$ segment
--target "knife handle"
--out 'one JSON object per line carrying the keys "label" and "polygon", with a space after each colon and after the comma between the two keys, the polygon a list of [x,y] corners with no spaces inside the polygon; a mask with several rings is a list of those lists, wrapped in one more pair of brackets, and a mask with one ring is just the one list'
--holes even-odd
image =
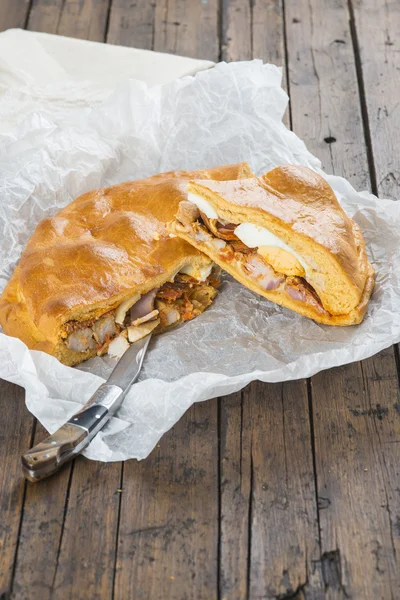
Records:
{"label": "knife handle", "polygon": [[83,449],[87,447],[90,442],[97,433],[105,424],[116,410],[116,401],[120,396],[122,402],[123,394],[122,389],[118,386],[105,383],[98,388],[85,406],[57,431],[31,449],[21,457],[24,476],[31,482],[36,482],[55,473],[64,463],[81,453]]}
{"label": "knife handle", "polygon": [[65,461],[61,460],[62,455],[65,455],[72,451],[84,441],[88,434],[86,430],[78,426],[66,422],[58,431],[41,442],[31,449],[21,457],[24,476],[30,481],[35,482],[40,480],[56,472]]}

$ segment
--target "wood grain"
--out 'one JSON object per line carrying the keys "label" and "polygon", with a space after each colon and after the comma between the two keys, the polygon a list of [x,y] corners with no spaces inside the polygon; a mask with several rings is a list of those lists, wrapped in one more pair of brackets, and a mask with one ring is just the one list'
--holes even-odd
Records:
{"label": "wood grain", "polygon": [[108,13],[110,4],[110,0],[33,0],[32,9],[29,15],[27,28],[31,30],[38,31],[94,41],[104,41],[107,30],[108,22]]}
{"label": "wood grain", "polygon": [[57,33],[61,35],[94,41],[104,41],[107,29],[107,19],[109,7],[109,0],[65,0],[61,14]]}
{"label": "wood grain", "polygon": [[252,58],[262,58],[264,62],[269,62],[283,67],[285,73],[286,72],[285,53],[284,21],[283,0],[253,0],[252,5]]}
{"label": "wood grain", "polygon": [[222,33],[221,44],[221,59],[227,61],[250,60],[254,58],[260,58],[265,62],[270,62],[279,66],[283,66],[284,72],[286,71],[285,56],[285,42],[283,0],[277,0],[235,0],[223,0],[221,19],[221,29]]}
{"label": "wood grain", "polygon": [[[43,481],[39,484],[27,484],[26,494],[19,538],[19,549],[16,559],[13,592],[15,597],[21,600],[34,600],[39,597],[43,600],[51,599],[52,595],[52,588],[57,566],[59,547],[64,524],[65,510],[69,488],[71,471],[72,467],[70,463],[58,473],[50,478]],[[34,444],[46,438],[48,434],[44,428],[38,423],[36,428]]]}
{"label": "wood grain", "polygon": [[33,0],[26,27],[28,30],[56,34],[57,33],[63,5],[63,0]]}
{"label": "wood grain", "polygon": [[107,39],[108,44],[109,43],[152,50],[154,44],[155,12],[156,3],[146,0],[138,0],[134,3],[130,0],[114,0],[111,6],[108,32]]}
{"label": "wood grain", "polygon": [[355,9],[352,21],[354,28],[354,39],[357,52],[359,51],[360,73],[365,91],[365,105],[368,118],[368,132],[371,138],[373,159],[374,164],[372,169],[378,193],[383,197],[398,199],[400,178],[400,159],[398,150],[400,143],[400,111],[398,82],[400,70],[400,3],[396,1],[382,0],[357,0],[349,4]]}
{"label": "wood grain", "polygon": [[251,431],[243,431],[243,391],[220,399],[220,417],[219,421],[220,449],[219,457],[220,463],[220,572],[219,585],[220,597],[233,600],[247,597],[248,579],[248,557],[250,537],[249,529],[251,520],[250,509],[252,478]]}
{"label": "wood grain", "polygon": [[21,516],[25,493],[25,483],[21,471],[20,455],[30,446],[32,430],[33,419],[25,407],[24,400],[24,389],[3,381],[0,387],[0,466],[0,583],[0,598],[5,597],[11,586],[13,575],[14,561],[17,549]]}
{"label": "wood grain", "polygon": [[190,2],[183,0],[156,0],[154,50],[187,56],[201,59],[218,60],[219,49],[218,44],[218,0],[213,0]]}
{"label": "wood grain", "polygon": [[359,96],[355,61],[353,51],[348,12],[346,0],[290,0],[285,3],[289,78],[293,129],[305,142],[310,151],[321,159],[323,167],[327,172],[345,176],[360,189],[370,188],[367,158]]}
{"label": "wood grain", "polygon": [[318,541],[318,525],[306,381],[272,385],[258,382],[250,385],[243,393],[243,400],[239,394],[221,401],[221,570],[220,589],[222,598],[239,599],[247,597],[268,599],[295,597],[307,586],[307,598],[320,598],[323,588]]}
{"label": "wood grain", "polygon": [[222,0],[222,33],[221,58],[227,62],[235,60],[248,60],[252,58],[252,15],[251,6],[249,0]]}
{"label": "wood grain", "polygon": [[400,513],[399,498],[400,421],[397,406],[399,395],[397,375],[392,348],[369,360],[318,374],[312,380],[314,411],[316,460],[322,548],[323,556],[329,557],[333,587],[348,598],[383,599],[396,598],[400,587],[400,574],[398,568],[400,545],[397,527],[397,518]]}
{"label": "wood grain", "polygon": [[79,457],[75,462],[57,563],[52,592],[54,598],[70,598],[75,600],[93,598],[112,599],[120,492],[120,483],[121,465],[117,463],[104,463],[92,461]]}
{"label": "wood grain", "polygon": [[251,431],[251,448],[253,479],[251,521],[250,575],[249,598],[278,598],[298,593],[307,587],[308,597],[315,598],[323,587],[315,571],[318,564],[318,526],[311,443],[306,381],[276,385],[254,384],[245,398],[244,415],[244,430]]}
{"label": "wood grain", "polygon": [[[370,147],[372,187],[376,193],[397,198],[399,167],[399,159],[396,151],[399,135],[398,94],[394,82],[398,77],[400,66],[397,44],[400,21],[400,12],[398,3],[389,2],[377,3],[369,0],[350,3],[354,43],[361,81],[362,105],[367,109],[365,117],[366,135]],[[375,449],[376,475],[379,480],[379,491],[383,500],[375,518],[382,521],[382,546],[373,529],[369,541],[372,555],[376,558],[375,567],[377,573],[375,589],[383,595],[391,592],[393,599],[398,595],[399,581],[398,559],[399,555],[399,517],[400,513],[399,478],[400,444],[399,379],[399,347],[386,350],[361,364],[365,394],[368,400],[367,415],[373,422],[373,444]],[[354,416],[359,417],[358,411]]]}
{"label": "wood grain", "polygon": [[[394,351],[390,350],[362,363],[320,373],[312,379],[313,418],[315,438],[315,455],[320,527],[322,573],[329,590],[340,597],[369,598],[391,598],[396,581],[393,570],[396,550],[393,540],[394,514],[399,514],[398,498],[393,494],[391,481],[398,481],[395,465],[400,456],[390,461],[386,457],[386,446],[392,434],[396,439],[400,421],[393,408],[398,392]],[[357,188],[372,187],[368,174],[367,150],[365,146],[355,59],[353,54],[347,6],[342,2],[329,3],[312,0],[286,3],[287,36],[293,128],[306,142],[310,150],[320,155],[327,170],[345,175]],[[380,413],[378,405],[383,406],[385,419],[390,407],[390,426],[382,427],[376,413]],[[373,373],[374,383],[365,377],[365,373]],[[373,419],[379,421],[380,429],[374,430]],[[399,451],[394,443],[391,451],[395,456]],[[327,18],[330,24],[328,31],[323,25]],[[326,141],[326,135],[336,140]]]}
{"label": "wood grain", "polygon": [[[16,598],[26,600],[61,598],[85,599],[90,598],[111,598],[113,591],[116,544],[119,514],[121,465],[117,463],[99,463],[80,458],[72,465],[68,465],[53,477],[38,484],[28,484],[22,518],[14,578],[13,593]],[[40,425],[35,438],[35,443],[47,436],[45,431]]]}
{"label": "wood grain", "polygon": [[217,574],[218,552],[218,461],[217,434],[217,402],[195,404],[173,429],[165,435],[149,458],[142,462],[129,461],[125,464],[124,471],[116,577],[115,600],[124,600],[128,598],[167,598],[171,600],[208,600],[217,596],[218,583]]}
{"label": "wood grain", "polygon": [[0,32],[11,28],[24,28],[28,15],[30,7],[30,0],[1,0],[0,5]]}
{"label": "wood grain", "polygon": [[[282,86],[288,91],[286,60],[284,16],[282,0],[255,0],[250,4],[243,0],[224,0],[224,8],[221,18],[222,41],[221,48],[221,56],[223,60],[232,61],[250,60],[254,58],[261,59],[265,62],[271,62],[283,68]],[[283,120],[286,126],[290,126],[290,105],[285,114]],[[252,43],[247,43],[249,38]]]}

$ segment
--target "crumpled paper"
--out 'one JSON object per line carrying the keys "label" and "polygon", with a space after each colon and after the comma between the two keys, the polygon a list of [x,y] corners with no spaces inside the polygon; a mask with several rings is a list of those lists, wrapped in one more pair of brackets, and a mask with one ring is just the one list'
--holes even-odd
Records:
{"label": "crumpled paper", "polygon": [[[400,340],[400,203],[378,199],[367,192],[357,193],[344,178],[322,174],[319,160],[310,154],[302,141],[285,127],[281,120],[289,100],[281,87],[281,71],[274,66],[253,61],[218,65],[209,71],[152,88],[133,80],[126,82],[101,106],[51,118],[40,113],[31,115],[18,130],[0,136],[0,290],[4,287],[29,237],[40,219],[54,214],[78,195],[91,189],[172,169],[194,169],[247,160],[258,174],[279,165],[289,163],[308,165],[325,176],[348,214],[358,222],[364,234],[370,258],[377,271],[376,287],[365,319],[360,326],[336,328],[321,325],[268,302],[226,276],[214,305],[197,319],[152,340],[139,382],[132,387],[116,417],[99,433],[85,453],[89,458],[105,461],[145,458],[163,435],[194,402],[235,392],[254,379],[272,382],[308,377],[321,370],[366,358]],[[111,370],[113,362],[108,358],[95,358],[76,369],[63,366],[54,358],[40,352],[30,351],[18,340],[0,334],[0,376],[25,387],[27,407],[52,433],[84,403]]]}
{"label": "crumpled paper", "polygon": [[150,85],[161,84],[211,67],[214,63],[207,61],[141,49],[119,46],[49,34],[18,29],[10,29],[0,33],[0,132],[10,131],[22,121],[29,112],[39,111],[51,117],[98,104],[113,92],[117,83],[133,77]]}

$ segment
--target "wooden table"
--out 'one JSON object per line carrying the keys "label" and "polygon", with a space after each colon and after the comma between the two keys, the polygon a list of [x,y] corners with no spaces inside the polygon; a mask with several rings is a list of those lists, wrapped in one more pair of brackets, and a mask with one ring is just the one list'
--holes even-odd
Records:
{"label": "wooden table", "polygon": [[[46,433],[25,409],[23,389],[4,382],[0,389],[0,598],[31,599],[214,599],[400,599],[400,439],[398,349],[393,347],[368,360],[318,374],[310,380],[278,384],[253,383],[241,393],[195,405],[164,438],[146,461],[103,464],[81,459],[41,485],[26,484],[21,476],[19,455]],[[400,64],[400,2],[379,0],[242,0],[34,0],[0,0],[0,30],[16,27],[209,59],[230,61],[256,57],[286,66],[286,84],[291,100],[287,121],[329,171],[346,176],[357,188],[396,198],[400,173],[400,115],[399,88]]]}

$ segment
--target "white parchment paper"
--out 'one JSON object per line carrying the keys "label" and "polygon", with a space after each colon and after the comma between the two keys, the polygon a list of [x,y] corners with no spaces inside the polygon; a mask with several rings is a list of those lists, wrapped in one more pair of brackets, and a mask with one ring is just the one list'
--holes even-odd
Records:
{"label": "white parchment paper", "polygon": [[[209,71],[152,88],[133,80],[120,85],[113,95],[100,106],[63,115],[33,114],[19,128],[0,137],[0,290],[4,287],[26,242],[39,220],[55,213],[78,195],[91,189],[172,169],[194,169],[247,160],[258,174],[280,164],[303,164],[319,170],[320,162],[308,152],[303,142],[280,122],[287,106],[287,96],[281,88],[281,71],[273,66],[253,61],[218,65]],[[118,414],[95,439],[85,454],[92,459],[107,461],[146,457],[160,438],[182,415],[192,403],[236,391],[255,379],[274,382],[311,376],[320,370],[365,358],[400,340],[400,203],[378,199],[367,192],[357,193],[343,178],[325,175],[345,209],[362,227],[371,260],[377,271],[376,287],[364,322],[357,327],[335,328],[321,325],[267,302],[226,276],[214,306],[197,319],[153,340],[140,380],[131,390]],[[25,387],[27,407],[52,433],[82,405],[110,371],[112,360],[96,358],[75,369],[63,366],[54,358],[39,352],[31,352],[18,340],[0,334],[0,376]]]}
{"label": "white parchment paper", "polygon": [[129,47],[118,46],[39,32],[28,31],[19,29],[10,29],[0,33],[0,132],[10,131],[24,119],[29,112],[38,111],[59,117],[78,108],[93,107],[105,99],[114,90],[117,83],[133,78],[145,82],[150,86],[164,83],[212,67],[213,62]]}

